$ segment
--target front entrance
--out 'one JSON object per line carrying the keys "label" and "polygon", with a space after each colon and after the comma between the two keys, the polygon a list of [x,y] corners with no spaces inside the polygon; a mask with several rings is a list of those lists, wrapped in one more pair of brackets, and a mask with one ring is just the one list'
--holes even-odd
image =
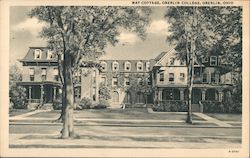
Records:
{"label": "front entrance", "polygon": [[115,90],[112,94],[112,103],[115,104],[119,104],[119,93],[116,91]]}
{"label": "front entrance", "polygon": [[199,100],[200,102],[202,98],[202,94],[200,89],[193,89],[192,92],[192,104],[199,104]]}

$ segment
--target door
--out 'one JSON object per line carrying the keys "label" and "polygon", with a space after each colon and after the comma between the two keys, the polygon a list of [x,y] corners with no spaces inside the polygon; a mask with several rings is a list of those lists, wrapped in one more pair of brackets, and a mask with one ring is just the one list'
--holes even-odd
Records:
{"label": "door", "polygon": [[115,104],[119,104],[119,93],[116,91],[115,90],[112,94],[112,103]]}

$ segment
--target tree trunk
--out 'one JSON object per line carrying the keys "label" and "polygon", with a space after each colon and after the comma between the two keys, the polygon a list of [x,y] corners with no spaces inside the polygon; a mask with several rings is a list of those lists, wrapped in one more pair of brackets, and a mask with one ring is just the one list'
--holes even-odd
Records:
{"label": "tree trunk", "polygon": [[190,61],[188,65],[188,74],[189,78],[188,83],[188,112],[186,121],[187,123],[191,123],[192,125],[192,92],[193,88],[194,72],[194,63],[195,53],[194,55],[195,51],[195,40],[193,36],[191,37],[190,48],[190,53],[189,51],[190,56],[189,61]]}
{"label": "tree trunk", "polygon": [[74,102],[73,89],[72,74],[71,65],[72,67],[71,58],[71,54],[70,56],[69,52],[65,52],[64,58],[63,71],[63,76],[64,80],[63,91],[62,110],[63,114],[62,117],[63,123],[63,127],[61,133],[62,134],[61,137],[64,138],[69,138],[69,137],[73,138],[75,137],[73,119],[73,112]]}

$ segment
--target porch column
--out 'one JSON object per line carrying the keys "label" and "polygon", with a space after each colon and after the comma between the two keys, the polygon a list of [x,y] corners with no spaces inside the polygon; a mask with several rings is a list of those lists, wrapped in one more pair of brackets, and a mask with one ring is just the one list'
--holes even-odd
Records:
{"label": "porch column", "polygon": [[56,87],[53,87],[53,101],[57,100],[56,99]]}
{"label": "porch column", "polygon": [[29,91],[29,97],[28,95],[29,99],[28,97],[29,100],[29,104],[31,101],[31,96],[32,90],[32,86],[30,86],[28,87]]}
{"label": "porch column", "polygon": [[44,100],[43,101],[44,97],[43,99],[44,93],[44,89],[43,85],[39,86],[41,87],[41,94],[40,99],[40,103],[43,104]]}
{"label": "porch column", "polygon": [[206,89],[203,89],[201,90],[202,94],[202,101],[207,100],[205,99],[206,97]]}
{"label": "porch column", "polygon": [[222,89],[218,89],[218,101],[221,102],[222,102],[223,97],[223,93]]}
{"label": "porch column", "polygon": [[95,78],[97,79],[95,79],[96,81],[95,87],[96,86],[95,92],[96,98],[96,102],[99,102],[99,80],[98,82],[99,72],[97,68],[95,71],[96,73],[94,74],[96,74]]}
{"label": "porch column", "polygon": [[163,90],[159,89],[158,94],[158,100],[161,101],[162,101],[162,91]]}
{"label": "porch column", "polygon": [[184,89],[182,88],[179,89],[180,93],[180,100],[184,100]]}

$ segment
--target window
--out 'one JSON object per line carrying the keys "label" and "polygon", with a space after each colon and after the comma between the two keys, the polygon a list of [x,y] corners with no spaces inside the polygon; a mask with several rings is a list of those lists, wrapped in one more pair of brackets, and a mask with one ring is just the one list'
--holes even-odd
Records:
{"label": "window", "polygon": [[169,73],[169,81],[172,82],[174,81],[174,73]]}
{"label": "window", "polygon": [[75,87],[74,90],[74,95],[75,99],[80,99],[81,97],[81,87]]}
{"label": "window", "polygon": [[58,81],[58,69],[56,68],[54,68],[54,73],[53,71],[54,75],[54,80],[57,81]]}
{"label": "window", "polygon": [[215,83],[216,79],[215,81],[215,73],[211,73],[211,83]]}
{"label": "window", "polygon": [[169,65],[174,65],[175,59],[176,58],[171,57],[169,60]]}
{"label": "window", "polygon": [[112,86],[117,86],[118,84],[117,76],[116,78],[115,76],[112,80]]}
{"label": "window", "polygon": [[207,83],[207,74],[205,72],[202,77],[202,79],[203,83]]}
{"label": "window", "polygon": [[218,73],[216,73],[215,76],[216,83],[220,83],[220,74]]}
{"label": "window", "polygon": [[137,65],[137,71],[143,71],[143,63],[142,62],[138,62]]}
{"label": "window", "polygon": [[150,71],[150,62],[147,62],[146,65],[146,71]]}
{"label": "window", "polygon": [[215,56],[211,56],[210,59],[210,66],[216,66],[217,64],[217,57]]}
{"label": "window", "polygon": [[127,76],[125,79],[125,86],[129,86],[130,84],[129,78]]}
{"label": "window", "polygon": [[138,83],[139,85],[143,85],[143,82],[142,78],[138,78]]}
{"label": "window", "polygon": [[180,73],[180,80],[184,80],[185,78],[185,74],[184,73]]}
{"label": "window", "polygon": [[151,81],[149,76],[147,79],[148,86],[149,85],[151,85]]}
{"label": "window", "polygon": [[106,77],[104,76],[102,77],[101,78],[101,83],[105,85],[106,85]]}
{"label": "window", "polygon": [[107,71],[107,63],[105,62],[101,62],[101,66],[103,71]]}
{"label": "window", "polygon": [[50,50],[48,50],[47,53],[47,59],[52,59],[54,56],[52,51]]}
{"label": "window", "polygon": [[35,49],[34,56],[35,59],[41,59],[41,57],[42,53],[40,49]]}
{"label": "window", "polygon": [[112,67],[113,67],[113,71],[118,71],[119,69],[119,63],[117,62],[113,62]]}
{"label": "window", "polygon": [[42,81],[45,81],[46,79],[47,74],[46,69],[47,68],[42,68]]}
{"label": "window", "polygon": [[130,71],[131,69],[131,63],[127,61],[126,63],[125,61],[125,65],[124,70],[126,71]]}
{"label": "window", "polygon": [[34,81],[34,79],[35,73],[34,68],[30,68],[29,73],[30,77],[30,81]]}
{"label": "window", "polygon": [[202,59],[202,63],[207,63],[208,61],[208,57],[203,57]]}
{"label": "window", "polygon": [[164,81],[164,73],[160,73],[160,79],[158,80],[163,81]]}
{"label": "window", "polygon": [[201,69],[199,67],[195,67],[194,70],[194,75],[196,76],[200,76]]}

